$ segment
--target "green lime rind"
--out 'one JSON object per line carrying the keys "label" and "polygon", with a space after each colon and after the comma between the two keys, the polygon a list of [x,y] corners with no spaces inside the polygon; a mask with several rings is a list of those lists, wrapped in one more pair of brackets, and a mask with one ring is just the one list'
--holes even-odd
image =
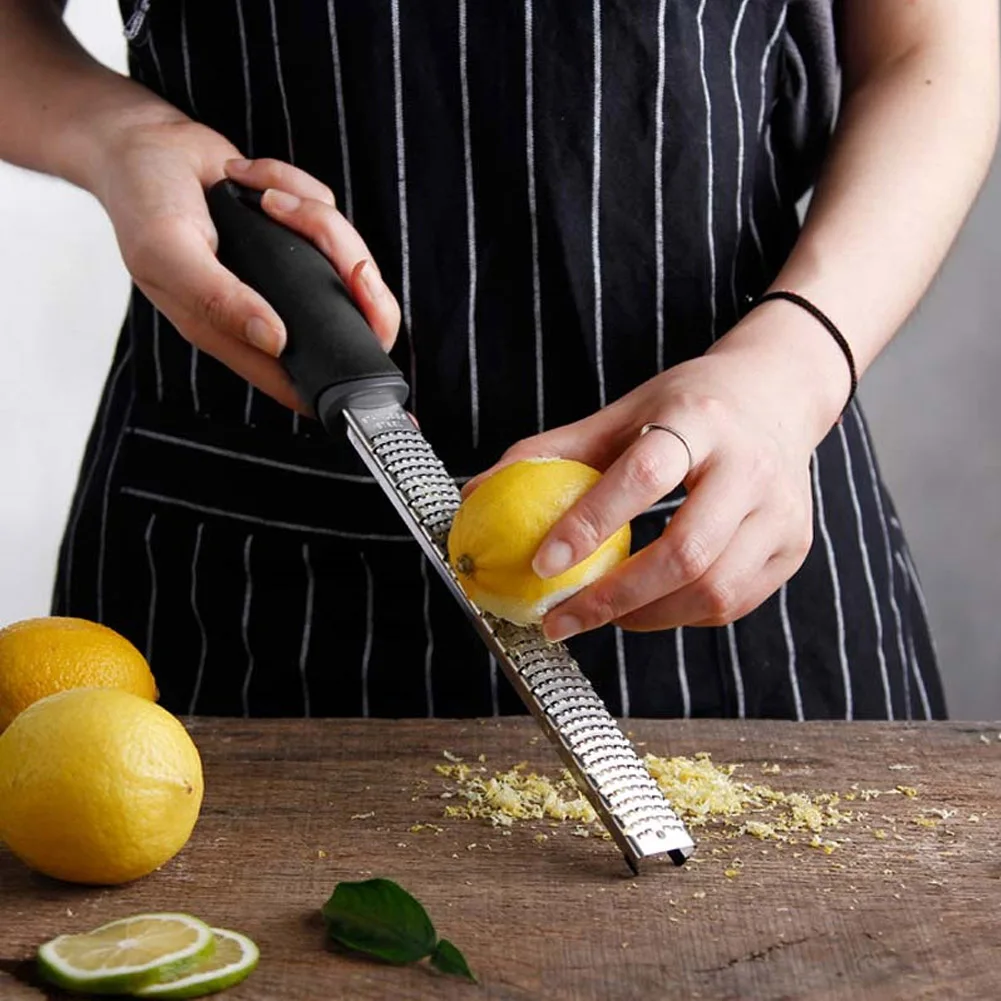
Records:
{"label": "green lime rind", "polygon": [[[224,990],[239,983],[248,977],[258,965],[259,951],[255,943],[248,937],[232,930],[214,928],[212,933],[219,939],[228,939],[240,948],[240,960],[212,970],[213,957],[208,957],[202,964],[209,968],[204,970],[196,967],[170,981],[163,981],[135,990],[136,997],[154,997],[164,999],[183,999],[198,998]],[[217,942],[217,952],[221,944]]]}
{"label": "green lime rind", "polygon": [[[215,938],[209,926],[191,915],[176,913],[147,913],[122,918],[76,936],[62,935],[40,946],[37,955],[37,963],[40,974],[45,980],[70,992],[93,994],[132,994],[137,990],[166,978],[172,978],[187,972],[213,953],[215,946]],[[191,945],[141,965],[123,968],[113,974],[106,971],[81,971],[65,961],[58,953],[59,945],[71,938],[83,938],[119,925],[144,919],[178,919],[198,930],[198,938]]]}

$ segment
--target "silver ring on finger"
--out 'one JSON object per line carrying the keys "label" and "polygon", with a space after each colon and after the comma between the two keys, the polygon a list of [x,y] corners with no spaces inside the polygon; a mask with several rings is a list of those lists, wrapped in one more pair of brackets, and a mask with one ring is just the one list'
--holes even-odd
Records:
{"label": "silver ring on finger", "polygon": [[693,450],[689,441],[680,431],[672,426],[665,424],[652,422],[644,424],[639,433],[639,437],[642,437],[651,431],[656,430],[665,432],[676,438],[683,446],[687,454],[688,462],[688,468],[685,475],[689,475],[694,467],[694,459]]}

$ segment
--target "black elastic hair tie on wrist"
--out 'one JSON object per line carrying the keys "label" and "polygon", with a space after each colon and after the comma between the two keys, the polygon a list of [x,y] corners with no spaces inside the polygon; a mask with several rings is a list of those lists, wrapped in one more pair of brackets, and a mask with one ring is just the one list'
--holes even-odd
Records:
{"label": "black elastic hair tie on wrist", "polygon": [[805,310],[825,328],[838,345],[845,357],[850,373],[850,390],[841,417],[854,399],[858,385],[857,371],[853,354],[850,346],[846,339],[830,318],[811,302],[797,293],[786,290],[776,290],[765,294],[751,301],[748,312],[767,301],[778,300],[786,300]]}

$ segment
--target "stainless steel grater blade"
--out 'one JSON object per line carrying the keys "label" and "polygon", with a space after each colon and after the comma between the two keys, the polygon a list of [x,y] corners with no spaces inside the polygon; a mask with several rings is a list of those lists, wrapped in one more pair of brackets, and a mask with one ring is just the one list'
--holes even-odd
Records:
{"label": "stainless steel grater blade", "polygon": [[265,298],[280,315],[286,327],[287,343],[280,360],[302,400],[310,404],[328,432],[339,436],[346,420],[348,437],[500,665],[504,673],[551,741],[635,872],[643,859],[667,856],[680,866],[695,848],[691,838],[565,646],[548,643],[539,629],[516,627],[483,614],[466,596],[447,559],[447,537],[460,497],[453,480],[402,406],[410,391],[402,374],[385,352],[329,261],[306,239],[271,220],[260,208],[260,194],[224,179],[208,191],[208,205],[219,237],[218,260]]}
{"label": "stainless steel grater blade", "polygon": [[482,612],[467,598],[447,559],[447,536],[461,497],[455,483],[402,406],[377,395],[366,408],[364,399],[355,399],[343,410],[348,437],[500,665],[510,683],[546,733],[635,873],[643,860],[661,856],[681,865],[695,849],[692,839],[590,683],[563,644],[549,644],[539,628],[514,626]]}

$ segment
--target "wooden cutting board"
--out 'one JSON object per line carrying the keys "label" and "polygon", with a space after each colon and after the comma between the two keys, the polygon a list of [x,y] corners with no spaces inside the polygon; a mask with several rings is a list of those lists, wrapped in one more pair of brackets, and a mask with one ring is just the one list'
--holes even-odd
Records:
{"label": "wooden cutting board", "polygon": [[[1001,992],[1001,726],[985,724],[802,724],[720,721],[630,721],[627,728],[644,750],[667,756],[709,751],[717,763],[739,763],[742,778],[787,791],[881,790],[877,799],[842,804],[870,814],[832,836],[851,839],[829,854],[800,844],[777,844],[696,827],[697,855],[686,867],[658,866],[634,879],[613,843],[540,822],[517,822],[507,836],[480,821],[443,818],[445,780],[434,772],[444,750],[501,771],[521,761],[555,776],[560,764],[532,721],[192,721],[189,726],[204,756],[207,791],[202,816],[186,851],[153,876],[118,890],[70,887],[33,875],[0,848],[0,1000],[62,996],[36,984],[30,959],[41,941],[143,910],[183,910],[250,934],[261,945],[262,963],[249,980],[225,996],[230,999],[573,999],[844,999],[997,998]],[[327,951],[317,911],[339,879],[394,878],[424,902],[440,933],[460,946],[482,982],[478,987],[437,975],[424,967],[393,968]]]}

